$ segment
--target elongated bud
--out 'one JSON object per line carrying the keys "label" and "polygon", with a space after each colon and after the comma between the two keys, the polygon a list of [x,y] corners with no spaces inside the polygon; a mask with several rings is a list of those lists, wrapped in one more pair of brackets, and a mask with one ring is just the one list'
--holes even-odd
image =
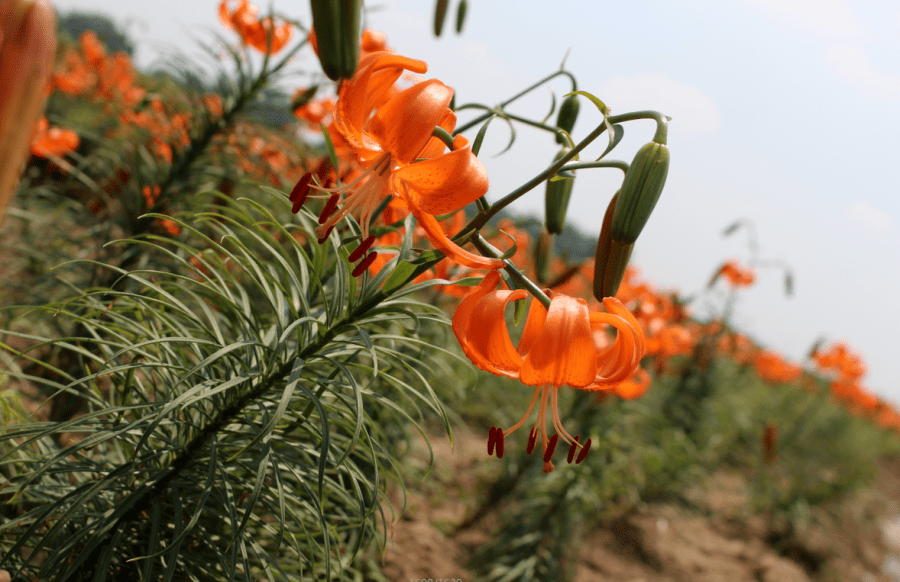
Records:
{"label": "elongated bud", "polygon": [[446,18],[449,6],[449,0],[437,0],[434,16],[433,27],[433,32],[436,37],[441,37],[443,26]]}
{"label": "elongated bud", "polygon": [[[556,125],[560,128],[571,134],[579,112],[580,104],[577,95],[570,95],[563,100],[558,115]],[[560,144],[567,144],[562,135],[556,134],[556,142]]]}
{"label": "elongated bud", "polygon": [[535,246],[534,257],[537,279],[539,283],[544,284],[549,280],[551,272],[550,271],[553,254],[553,250],[554,236],[548,232],[545,228],[542,228]]}
{"label": "elongated bud", "polygon": [[[555,180],[547,180],[546,184],[545,199],[545,226],[547,231],[552,234],[561,234],[564,227],[566,210],[569,202],[574,182],[574,178],[564,178]],[[562,148],[553,161],[558,160],[568,153],[569,148]]]}
{"label": "elongated bud", "polygon": [[1,0],[0,5],[0,223],[2,223],[6,208],[12,198],[22,165],[29,150],[29,144],[40,118],[46,97],[46,88],[51,74],[56,45],[56,16],[51,6],[43,1],[36,2],[29,0]]}
{"label": "elongated bud", "polygon": [[621,193],[617,192],[610,201],[603,220],[595,257],[595,266],[593,288],[594,296],[601,302],[604,297],[614,297],[623,278],[633,247],[633,243],[624,243],[613,239],[611,226]]}
{"label": "elongated bud", "polygon": [[651,141],[639,150],[626,173],[614,214],[612,218],[611,233],[614,240],[623,243],[634,243],[650,216],[664,187],[668,171],[670,156],[668,146]]}
{"label": "elongated bud", "polygon": [[356,70],[359,58],[360,32],[360,22],[363,0],[311,0],[312,15],[317,45],[317,54],[325,74],[334,81],[352,77]]}
{"label": "elongated bud", "polygon": [[462,29],[464,25],[467,12],[467,7],[468,5],[467,0],[460,0],[457,10],[456,21],[456,33],[461,34]]}

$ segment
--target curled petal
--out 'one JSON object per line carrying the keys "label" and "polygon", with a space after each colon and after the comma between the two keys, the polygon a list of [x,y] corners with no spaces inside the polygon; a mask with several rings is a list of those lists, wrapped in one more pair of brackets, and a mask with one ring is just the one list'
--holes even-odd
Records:
{"label": "curled petal", "polygon": [[461,303],[453,317],[453,329],[464,352],[476,366],[495,374],[516,377],[522,361],[510,339],[505,320],[505,307],[510,300],[524,299],[528,294],[523,290],[512,291],[504,290],[498,291],[494,290],[500,279],[498,271],[492,271],[482,281]]}
{"label": "curled petal", "polygon": [[376,52],[361,59],[357,72],[353,77],[344,81],[341,87],[334,115],[334,124],[350,146],[356,149],[380,149],[378,143],[364,133],[365,126],[375,108],[385,103],[389,98],[395,82],[405,70],[421,74],[427,71],[426,62],[387,52]]}
{"label": "curled petal", "polygon": [[464,266],[475,269],[498,269],[504,266],[503,260],[477,255],[465,250],[450,240],[444,232],[440,224],[434,216],[425,212],[407,197],[407,204],[417,219],[419,224],[424,230],[426,235],[435,248],[452,260]]}
{"label": "curled petal", "polygon": [[453,95],[453,90],[435,79],[413,85],[392,98],[379,109],[369,122],[368,129],[372,136],[381,146],[384,151],[390,152],[396,161],[403,165],[413,162],[432,137],[433,130],[444,118]]}

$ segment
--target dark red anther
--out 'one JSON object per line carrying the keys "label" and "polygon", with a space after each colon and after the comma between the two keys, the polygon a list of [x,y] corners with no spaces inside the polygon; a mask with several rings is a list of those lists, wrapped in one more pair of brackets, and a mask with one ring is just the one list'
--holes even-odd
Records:
{"label": "dark red anther", "polygon": [[335,227],[335,225],[330,226],[323,235],[323,236],[318,239],[317,240],[318,244],[324,244],[324,243],[328,238]]}
{"label": "dark red anther", "polygon": [[591,439],[588,439],[583,446],[581,451],[575,461],[576,465],[581,463],[587,455],[589,449],[591,444]]}
{"label": "dark red anther", "polygon": [[496,434],[497,428],[492,426],[489,431],[489,434],[487,444],[487,453],[489,457],[493,454],[496,441]]}
{"label": "dark red anther", "polygon": [[559,438],[558,434],[554,434],[550,439],[546,449],[545,449],[543,458],[544,464],[549,463],[557,444]]}
{"label": "dark red anther", "polygon": [[339,198],[340,198],[339,194],[333,194],[329,200],[326,204],[321,213],[318,220],[319,224],[324,224],[327,219],[332,215],[338,203]]}
{"label": "dark red anther", "polygon": [[537,429],[532,427],[529,437],[528,445],[526,450],[528,454],[532,454],[535,448],[537,439]]}
{"label": "dark red anther", "polygon": [[567,457],[567,463],[571,464],[573,460],[576,451],[578,447],[580,436],[576,435],[571,443]]}
{"label": "dark red anther", "polygon": [[306,201],[310,191],[310,183],[312,179],[312,173],[308,172],[303,175],[291,191],[289,198],[293,203],[291,212],[296,214]]}
{"label": "dark red anther", "polygon": [[372,252],[363,259],[354,269],[351,275],[355,277],[359,276],[367,270],[368,268],[374,261],[377,256],[377,252]]}
{"label": "dark red anther", "polygon": [[497,456],[498,459],[502,458],[504,453],[504,433],[502,429],[498,427],[496,432],[497,436],[497,442],[496,446]]}
{"label": "dark red anther", "polygon": [[354,262],[361,258],[371,247],[374,243],[376,239],[375,235],[370,235],[358,245],[354,251],[350,254],[348,259],[350,262]]}
{"label": "dark red anther", "polygon": [[498,458],[502,458],[504,451],[504,437],[503,430],[498,427],[491,427],[488,440],[488,456],[492,455],[495,450]]}

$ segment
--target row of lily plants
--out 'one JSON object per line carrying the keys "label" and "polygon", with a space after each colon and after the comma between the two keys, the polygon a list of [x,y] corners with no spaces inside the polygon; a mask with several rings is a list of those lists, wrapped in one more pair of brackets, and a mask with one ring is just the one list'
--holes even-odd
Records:
{"label": "row of lily plants", "polygon": [[[391,515],[384,493],[410,471],[405,456],[417,437],[462,421],[483,431],[493,477],[485,477],[480,514],[500,502],[515,507],[471,565],[481,579],[563,580],[574,538],[560,533],[595,525],[585,517],[611,519],[664,492],[683,491],[692,476],[728,462],[772,476],[759,499],[783,510],[830,498],[861,483],[900,430],[900,415],[864,388],[862,358],[845,344],[816,345],[805,369],[732,329],[726,316],[739,288],[753,284],[755,273],[731,261],[719,268],[708,287],[731,289],[721,316],[699,321],[677,294],[658,291],[628,264],[632,249],[663,190],[669,165],[668,117],[652,110],[612,115],[598,97],[579,90],[574,73],[560,68],[497,106],[455,103],[453,89],[428,74],[426,62],[395,53],[384,34],[359,27],[361,2],[312,1],[313,23],[262,12],[247,0],[222,0],[217,12],[225,31],[208,49],[215,77],[175,57],[151,74],[138,72],[126,53],[110,54],[94,32],[56,42],[54,14],[46,3],[16,0],[0,4],[0,79],[0,210],[6,259],[1,310],[4,382],[0,447],[0,571],[16,579],[340,579],[378,575],[373,561]],[[561,149],[553,161],[509,193],[493,193],[478,154],[487,135],[506,123],[542,129]],[[556,249],[577,172],[623,171],[622,189],[611,195],[590,257],[568,257]],[[564,93],[550,115],[531,119],[506,110],[526,94],[549,87]],[[545,188],[547,208],[538,228],[509,220],[506,211],[534,188]],[[628,161],[610,159],[631,120],[654,120],[655,133]],[[321,64],[289,98],[270,88],[287,81],[304,52]],[[594,108],[601,121],[587,131],[574,131],[581,107]],[[825,434],[843,444],[811,455]],[[597,141],[603,152],[586,160],[584,150]],[[473,365],[486,373],[475,377],[462,370]]]}

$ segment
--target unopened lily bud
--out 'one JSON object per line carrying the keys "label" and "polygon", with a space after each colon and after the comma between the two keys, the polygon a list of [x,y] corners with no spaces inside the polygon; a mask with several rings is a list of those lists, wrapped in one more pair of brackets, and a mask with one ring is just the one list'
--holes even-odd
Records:
{"label": "unopened lily bud", "polygon": [[29,145],[43,110],[56,47],[56,16],[51,6],[44,1],[22,0],[1,0],[0,5],[0,223],[12,198],[21,168],[29,149]]}
{"label": "unopened lily bud", "polygon": [[362,0],[311,0],[312,15],[317,47],[317,54],[326,76],[335,81],[352,77],[356,70],[359,58],[360,32],[360,24]]}
{"label": "unopened lily bud", "polygon": [[460,0],[457,10],[456,21],[456,33],[461,34],[462,29],[464,25],[467,12],[467,0]]}
{"label": "unopened lily bud", "polygon": [[[562,101],[557,118],[556,126],[564,130],[570,134],[574,127],[580,107],[578,95],[570,95]],[[556,139],[557,143],[562,144],[567,143],[561,134],[557,134]]]}
{"label": "unopened lily bud", "polygon": [[[552,234],[560,234],[564,228],[565,216],[574,183],[574,178],[565,178],[554,180],[547,180],[546,184],[545,199],[545,222],[546,230]],[[562,148],[553,161],[558,160],[568,153],[569,148]]]}
{"label": "unopened lily bud", "polygon": [[449,0],[437,0],[434,16],[433,27],[433,32],[436,37],[440,37],[449,7]]}
{"label": "unopened lily bud", "polygon": [[534,257],[537,279],[539,283],[544,284],[549,280],[553,251],[554,236],[547,231],[546,229],[542,228],[535,246]]}
{"label": "unopened lily bud", "polygon": [[612,220],[611,231],[612,239],[624,243],[634,243],[650,216],[664,187],[668,171],[670,156],[668,146],[651,141],[639,150],[626,173]]}
{"label": "unopened lily bud", "polygon": [[614,297],[625,273],[633,248],[633,243],[629,243],[615,240],[611,228],[613,217],[620,199],[620,192],[617,192],[610,201],[603,220],[595,257],[595,266],[593,288],[594,295],[600,302],[606,297]]}

